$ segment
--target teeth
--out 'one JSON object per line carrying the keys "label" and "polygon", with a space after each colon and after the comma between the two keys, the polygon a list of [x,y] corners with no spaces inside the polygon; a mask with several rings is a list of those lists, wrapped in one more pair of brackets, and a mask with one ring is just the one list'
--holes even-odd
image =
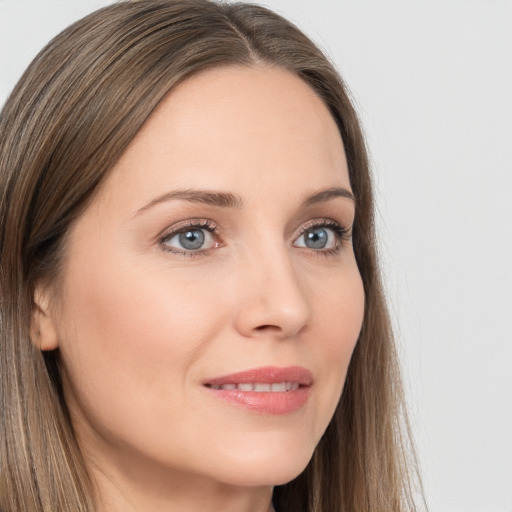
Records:
{"label": "teeth", "polygon": [[212,385],[210,387],[215,390],[233,390],[237,389],[241,391],[268,392],[284,392],[296,390],[299,388],[299,383],[295,382],[282,382],[280,383],[244,383],[234,384]]}
{"label": "teeth", "polygon": [[259,392],[270,392],[271,390],[271,384],[256,383],[255,385],[254,383],[254,391]]}

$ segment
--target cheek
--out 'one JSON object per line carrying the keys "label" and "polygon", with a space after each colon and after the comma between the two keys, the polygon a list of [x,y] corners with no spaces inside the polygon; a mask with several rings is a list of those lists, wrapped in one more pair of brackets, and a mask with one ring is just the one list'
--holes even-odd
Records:
{"label": "cheek", "polygon": [[354,260],[339,272],[334,272],[323,280],[324,288],[310,286],[312,298],[314,302],[314,322],[318,329],[324,333],[326,355],[332,355],[338,354],[337,358],[350,356],[355,346],[362,324],[365,306],[364,291],[361,277]]}
{"label": "cheek", "polygon": [[[194,345],[189,340],[202,336],[197,331],[208,317],[210,306],[215,303],[204,288],[200,294],[192,287],[186,278],[180,279],[179,274],[166,275],[166,269],[154,265],[138,266],[128,262],[124,265],[116,264],[97,266],[88,275],[70,274],[68,280],[69,285],[66,294],[64,316],[72,320],[68,324],[77,335],[71,338],[79,337],[78,344],[90,347],[96,345],[103,350],[127,355],[128,352],[138,359],[151,349],[168,348],[173,344],[177,347]],[[197,314],[198,309],[202,311],[202,315]],[[188,339],[188,343],[181,342]]]}
{"label": "cheek", "polygon": [[355,266],[350,272],[345,272],[338,281],[332,281],[326,293],[317,295],[315,322],[317,327],[313,341],[319,348],[314,351],[318,367],[323,369],[319,378],[322,385],[321,402],[320,410],[324,412],[321,418],[322,425],[318,428],[325,428],[334,413],[342,392],[350,360],[358,339],[362,324],[364,313],[364,292],[362,282],[358,271]]}
{"label": "cheek", "polygon": [[127,426],[137,424],[137,415],[143,417],[162,409],[161,405],[174,401],[175,407],[180,407],[181,390],[185,387],[191,367],[204,346],[222,322],[222,316],[212,308],[215,303],[206,289],[200,294],[185,280],[173,275],[173,280],[167,280],[165,271],[155,266],[138,267],[131,262],[121,265],[97,265],[88,276],[70,271],[68,277],[60,333],[60,347],[67,379],[79,409],[89,415],[100,419],[96,423],[111,424],[113,417],[124,418]]}
{"label": "cheek", "polygon": [[326,326],[331,331],[330,342],[327,348],[329,352],[333,352],[344,359],[350,358],[360,333],[364,314],[364,292],[361,279],[359,273],[353,272],[347,276],[337,290],[333,290],[333,296],[328,307],[326,307]]}

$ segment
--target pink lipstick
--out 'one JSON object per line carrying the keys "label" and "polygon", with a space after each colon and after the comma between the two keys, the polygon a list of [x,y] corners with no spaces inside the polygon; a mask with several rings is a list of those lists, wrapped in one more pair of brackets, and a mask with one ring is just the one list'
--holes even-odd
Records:
{"label": "pink lipstick", "polygon": [[215,396],[233,404],[263,414],[275,415],[291,413],[298,410],[304,406],[310,395],[313,378],[311,372],[303,367],[295,366],[281,368],[268,366],[208,379],[203,385]]}

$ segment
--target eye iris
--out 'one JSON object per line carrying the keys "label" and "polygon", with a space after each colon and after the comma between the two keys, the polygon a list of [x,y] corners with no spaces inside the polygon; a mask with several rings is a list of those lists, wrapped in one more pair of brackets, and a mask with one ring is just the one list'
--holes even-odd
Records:
{"label": "eye iris", "polygon": [[315,228],[310,230],[305,233],[305,245],[309,248],[317,249],[321,249],[325,247],[327,243],[328,239],[328,235],[327,231],[323,228]]}
{"label": "eye iris", "polygon": [[190,230],[179,234],[179,241],[182,247],[186,249],[192,250],[201,248],[204,243],[205,238],[204,231],[197,229],[195,230]]}

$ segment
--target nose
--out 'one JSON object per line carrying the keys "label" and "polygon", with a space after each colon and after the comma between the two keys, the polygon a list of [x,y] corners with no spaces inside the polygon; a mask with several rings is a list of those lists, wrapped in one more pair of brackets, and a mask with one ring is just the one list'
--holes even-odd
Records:
{"label": "nose", "polygon": [[298,336],[308,325],[311,314],[311,309],[305,283],[300,274],[294,267],[287,250],[283,248],[280,254],[273,253],[266,256],[260,255],[245,264],[243,270],[244,274],[238,299],[238,306],[235,317],[235,324],[238,331],[245,337],[272,337],[278,339],[289,339]]}

